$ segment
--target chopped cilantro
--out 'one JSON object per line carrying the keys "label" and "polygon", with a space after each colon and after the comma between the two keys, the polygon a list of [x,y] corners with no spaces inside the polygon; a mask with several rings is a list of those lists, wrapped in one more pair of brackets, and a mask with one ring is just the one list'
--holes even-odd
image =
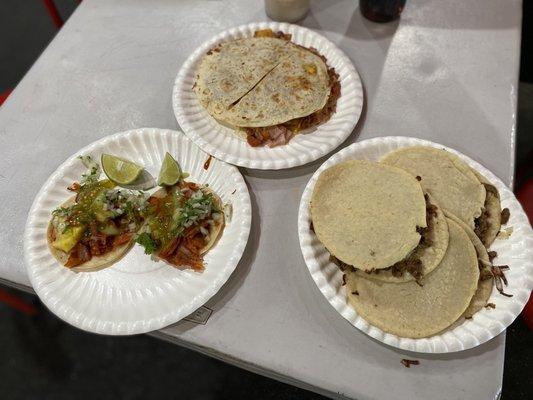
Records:
{"label": "chopped cilantro", "polygon": [[179,210],[179,213],[176,213],[174,220],[174,226],[173,233],[178,236],[182,234],[186,228],[196,224],[213,213],[218,211],[218,209],[211,194],[204,193],[202,190],[198,190],[193,196],[185,201]]}
{"label": "chopped cilantro", "polygon": [[88,183],[93,183],[98,181],[101,171],[100,165],[95,161],[88,155],[83,156],[78,157],[86,168],[87,168],[86,173],[82,174],[81,181],[80,181],[82,185]]}
{"label": "chopped cilantro", "polygon": [[144,232],[139,235],[136,240],[137,243],[144,247],[145,251],[145,254],[153,254],[157,249],[157,244],[148,233]]}
{"label": "chopped cilantro", "polygon": [[71,207],[60,207],[52,211],[52,215],[55,216],[60,217],[64,217],[68,216],[71,210]]}

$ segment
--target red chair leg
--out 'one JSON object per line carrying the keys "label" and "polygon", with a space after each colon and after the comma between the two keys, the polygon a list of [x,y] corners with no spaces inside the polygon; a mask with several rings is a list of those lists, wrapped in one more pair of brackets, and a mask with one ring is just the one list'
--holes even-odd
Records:
{"label": "red chair leg", "polygon": [[58,29],[62,27],[63,23],[63,21],[59,12],[56,6],[53,1],[54,0],[43,0],[44,5],[48,12],[54,24]]}
{"label": "red chair leg", "polygon": [[0,288],[0,302],[5,304],[16,310],[24,313],[30,315],[34,315],[38,313],[38,309],[33,305],[26,302],[17,296],[10,293]]}
{"label": "red chair leg", "polygon": [[0,94],[0,106],[1,106],[10,94],[12,91],[11,89],[1,93]]}

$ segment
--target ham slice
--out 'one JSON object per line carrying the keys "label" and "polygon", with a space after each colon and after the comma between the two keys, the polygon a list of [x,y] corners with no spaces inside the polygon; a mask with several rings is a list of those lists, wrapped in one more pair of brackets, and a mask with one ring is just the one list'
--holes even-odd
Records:
{"label": "ham slice", "polygon": [[270,128],[269,131],[270,135],[270,139],[265,142],[266,145],[271,148],[274,147],[287,144],[290,139],[292,138],[293,134],[291,131],[282,125],[278,125]]}
{"label": "ham slice", "polygon": [[276,125],[271,127],[251,129],[247,129],[247,141],[252,147],[256,147],[266,145],[271,148],[282,145],[287,144],[294,134],[287,128],[283,125]]}

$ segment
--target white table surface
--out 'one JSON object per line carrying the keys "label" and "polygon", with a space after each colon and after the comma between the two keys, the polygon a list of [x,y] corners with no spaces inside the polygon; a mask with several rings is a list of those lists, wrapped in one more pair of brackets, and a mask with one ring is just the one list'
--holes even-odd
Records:
{"label": "white table surface", "polygon": [[[505,338],[504,334],[475,349],[461,353],[435,356],[411,354],[384,346],[360,333],[334,311],[317,289],[305,267],[297,239],[297,208],[305,183],[323,159],[304,167],[283,171],[257,171],[241,169],[250,188],[254,208],[252,232],[244,257],[225,287],[206,304],[215,311],[205,326],[183,321],[154,334],[242,367],[331,396],[364,399],[494,399],[501,391]],[[22,258],[22,235],[27,212],[37,191],[58,165],[78,149],[108,134],[139,127],[178,128],[171,107],[171,88],[180,65],[199,44],[227,27],[266,19],[261,0],[218,1],[138,0],[121,1],[85,0],[0,109],[0,217],[0,278],[9,284],[23,288],[29,284]],[[354,0],[313,1],[312,11],[301,25],[320,31],[347,53],[360,73],[365,88],[366,104],[362,119],[347,143],[382,135],[407,135],[432,140],[451,146],[482,163],[510,185],[513,176],[521,17],[521,0],[409,0],[400,22],[381,25],[362,20]],[[400,363],[402,358],[420,359],[420,365],[405,369]]]}

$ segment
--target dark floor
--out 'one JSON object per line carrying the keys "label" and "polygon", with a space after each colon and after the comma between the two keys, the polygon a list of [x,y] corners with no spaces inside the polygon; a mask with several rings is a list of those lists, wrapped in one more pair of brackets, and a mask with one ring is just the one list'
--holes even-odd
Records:
{"label": "dark floor", "polygon": [[[29,316],[14,310],[0,303],[0,346],[2,350],[0,362],[0,399],[33,399],[37,398],[56,399],[154,399],[177,398],[194,400],[229,399],[322,399],[322,397],[237,368],[186,349],[143,335],[128,337],[108,337],[89,334],[67,325],[43,309],[37,316]],[[13,291],[29,302],[37,302],[34,296]]]}
{"label": "dark floor", "polygon": [[[21,296],[28,303],[37,305],[40,312],[34,317],[0,304],[0,399],[69,399],[73,398],[122,399],[152,398],[215,399],[318,399],[323,397],[236,368],[191,351],[146,336],[124,337],[106,337],[89,334],[68,326],[40,307],[37,299],[33,296],[0,287]],[[54,35],[56,31],[45,11],[42,0],[2,0],[0,8],[0,93],[15,86]],[[532,399],[531,378],[533,351],[533,336],[519,317],[508,329],[503,390],[503,400]],[[519,93],[519,110],[517,164],[525,166],[533,148],[533,42],[523,40],[522,53],[521,83]],[[55,0],[65,18],[76,8],[77,0]],[[531,32],[533,1],[524,3],[524,31]],[[532,172],[523,167],[524,174],[517,176],[517,184]]]}

